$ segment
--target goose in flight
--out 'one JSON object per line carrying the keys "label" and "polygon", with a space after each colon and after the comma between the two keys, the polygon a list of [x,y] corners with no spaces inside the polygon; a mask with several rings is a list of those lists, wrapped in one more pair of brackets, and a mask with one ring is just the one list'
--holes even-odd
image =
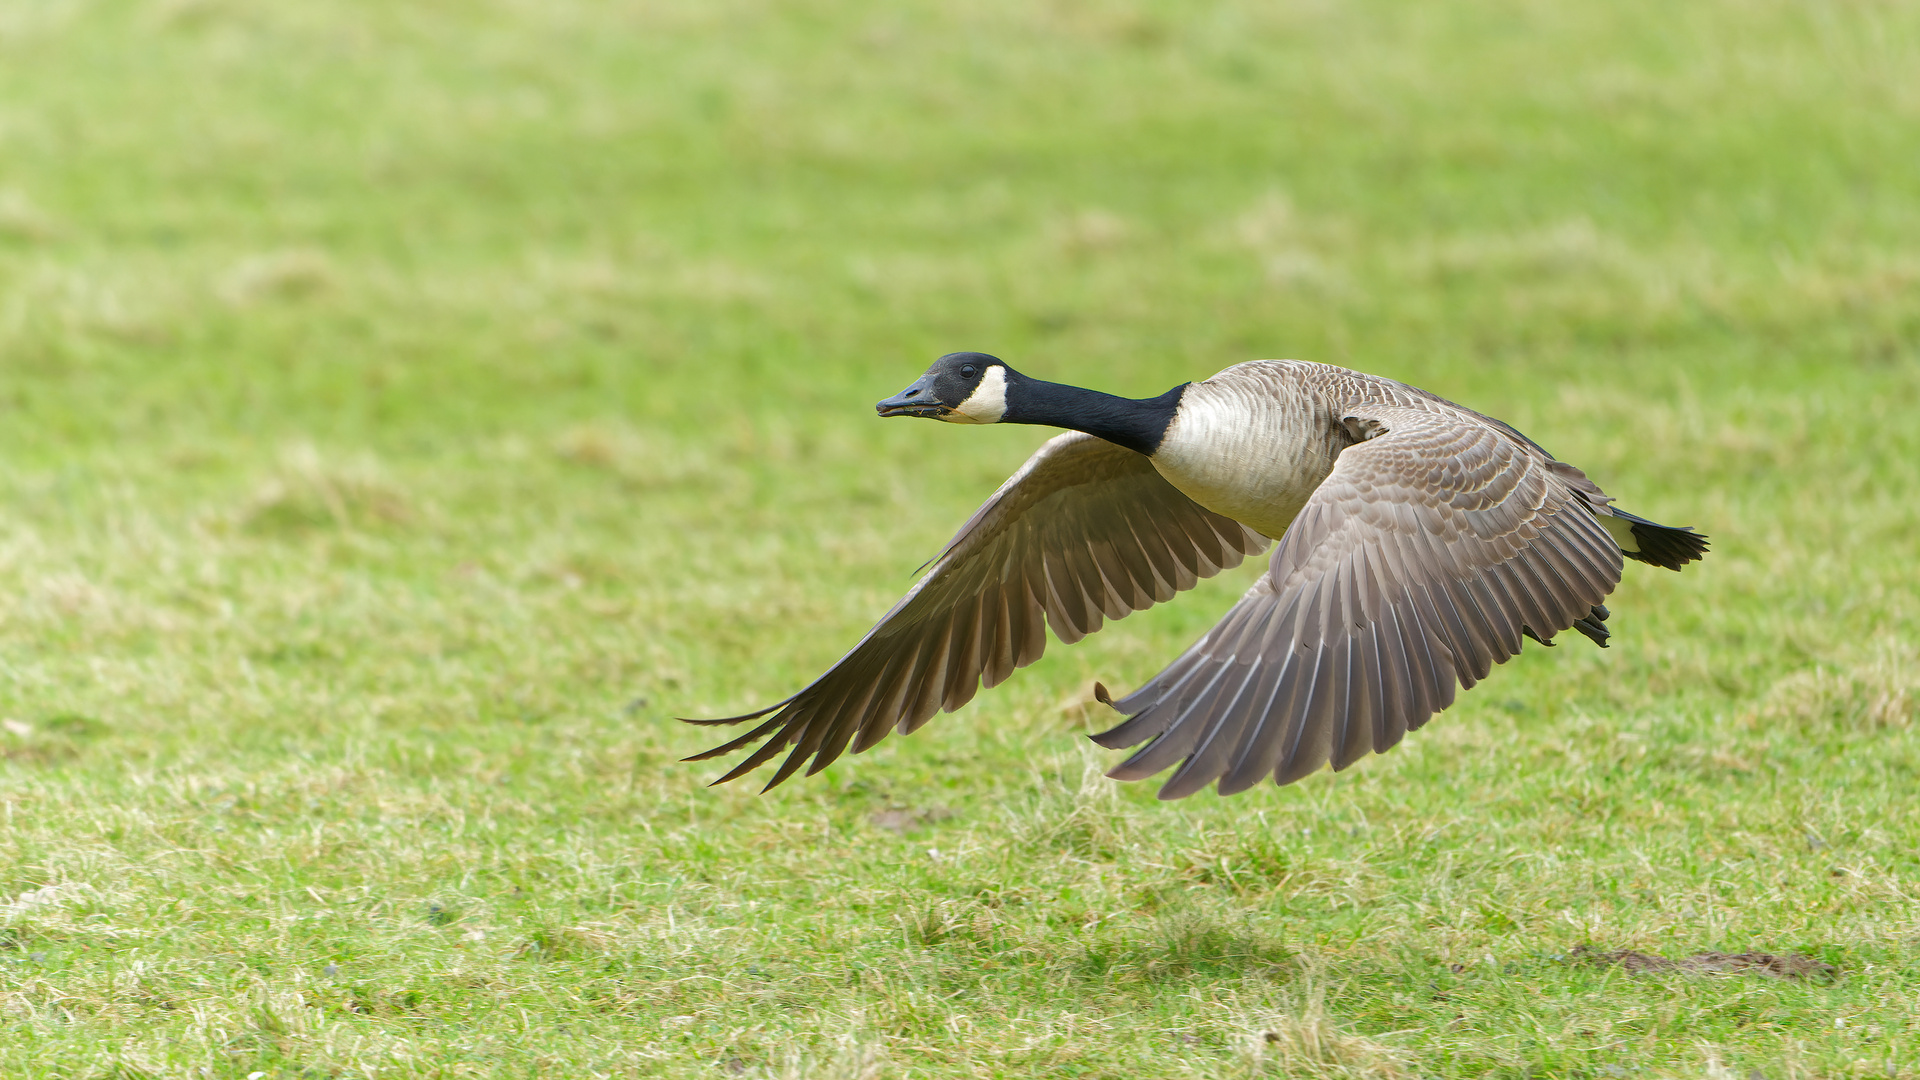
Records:
{"label": "goose in flight", "polygon": [[786,701],[749,714],[693,724],[763,723],[689,761],[720,756],[766,740],[715,784],[735,779],[787,752],[767,787],[921,726],[937,711],[952,711],[1042,656],[1047,628],[1068,645],[1121,617],[1163,601],[1278,541],[1268,569],[1215,627],[1144,686],[1116,700],[1096,683],[1096,696],[1128,718],[1092,739],[1106,748],[1142,747],[1108,774],[1129,781],[1177,767],[1158,794],[1174,800],[1213,784],[1226,796],[1271,777],[1278,785],[1388,749],[1521,649],[1523,634],[1545,645],[1570,627],[1605,648],[1606,600],[1628,558],[1675,570],[1705,554],[1706,537],[1622,512],[1594,482],[1507,424],[1400,382],[1314,362],[1253,361],[1139,401],[1031,378],[980,352],[942,356],[904,392],[877,403],[879,416],[917,416],[962,424],[1029,423],[1070,429],[1047,442],[975,512],[902,599],[826,673]]}

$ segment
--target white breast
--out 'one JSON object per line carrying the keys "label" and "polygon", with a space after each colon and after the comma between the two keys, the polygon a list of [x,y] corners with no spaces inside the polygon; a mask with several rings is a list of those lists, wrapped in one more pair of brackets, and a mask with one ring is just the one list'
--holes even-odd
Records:
{"label": "white breast", "polygon": [[1189,387],[1152,462],[1164,478],[1201,505],[1278,539],[1332,468],[1336,448],[1328,434],[1329,410],[1298,380],[1297,375],[1279,364],[1244,364]]}

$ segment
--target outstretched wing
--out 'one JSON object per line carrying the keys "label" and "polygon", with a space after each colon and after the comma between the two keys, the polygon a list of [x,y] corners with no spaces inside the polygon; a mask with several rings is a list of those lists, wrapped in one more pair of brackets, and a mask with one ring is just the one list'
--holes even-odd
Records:
{"label": "outstretched wing", "polygon": [[1545,641],[1590,615],[1620,580],[1622,553],[1563,469],[1532,447],[1465,416],[1384,404],[1354,408],[1343,420],[1351,431],[1372,437],[1347,448],[1281,539],[1267,572],[1212,631],[1141,689],[1114,704],[1132,718],[1095,739],[1115,749],[1154,740],[1109,773],[1117,779],[1141,779],[1185,761],[1159,793],[1162,799],[1182,798],[1217,780],[1222,796],[1244,790],[1268,775],[1285,785],[1328,763],[1341,770],[1369,751],[1383,752],[1454,700],[1456,683],[1468,689],[1521,648],[1523,631]]}
{"label": "outstretched wing", "polygon": [[990,688],[1043,655],[1046,626],[1069,645],[1112,620],[1153,605],[1267,547],[1268,539],[1233,520],[1207,511],[1161,478],[1145,456],[1089,435],[1070,432],[1047,441],[965,524],[918,583],[828,672],[793,697],[759,712],[700,724],[736,723],[774,714],[747,734],[687,760],[711,758],[768,739],[716,784],[737,778],[793,747],[767,787],[778,785],[810,758],[809,776],[827,766],[849,746],[862,753],[891,731],[912,732],[939,710],[954,711],[971,699],[982,684]]}

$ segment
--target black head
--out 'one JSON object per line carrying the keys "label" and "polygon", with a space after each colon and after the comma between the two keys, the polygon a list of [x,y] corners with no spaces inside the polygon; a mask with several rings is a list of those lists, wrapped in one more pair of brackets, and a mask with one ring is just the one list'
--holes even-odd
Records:
{"label": "black head", "polygon": [[899,394],[876,404],[879,416],[912,416],[933,418],[955,423],[984,424],[999,422],[1005,414],[1007,405],[1006,391],[1012,371],[999,359],[980,352],[956,352],[940,357],[920,378]]}

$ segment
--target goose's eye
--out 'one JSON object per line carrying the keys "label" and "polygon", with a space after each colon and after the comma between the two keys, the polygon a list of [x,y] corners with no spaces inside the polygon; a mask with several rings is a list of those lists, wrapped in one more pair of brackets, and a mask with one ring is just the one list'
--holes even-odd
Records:
{"label": "goose's eye", "polygon": [[976,369],[971,365],[963,366],[960,373],[965,378],[970,379],[976,376]]}

